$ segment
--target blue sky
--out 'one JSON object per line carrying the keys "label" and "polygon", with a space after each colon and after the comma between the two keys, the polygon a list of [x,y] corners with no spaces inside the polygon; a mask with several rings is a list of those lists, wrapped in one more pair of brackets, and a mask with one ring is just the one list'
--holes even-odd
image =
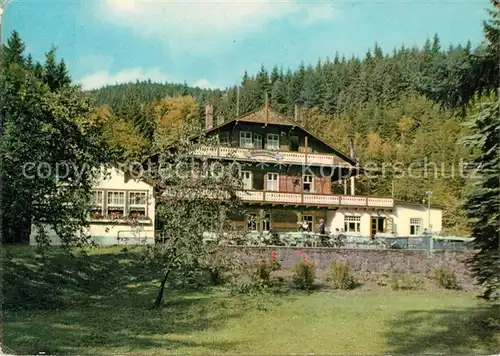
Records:
{"label": "blue sky", "polygon": [[15,28],[26,42],[28,52],[40,60],[52,44],[58,47],[58,55],[66,60],[73,79],[88,88],[138,79],[150,78],[154,81],[185,82],[206,87],[223,87],[239,83],[245,69],[254,74],[262,64],[271,69],[274,64],[295,69],[302,60],[306,63],[314,63],[320,58],[333,57],[336,51],[347,56],[363,54],[378,42],[384,51],[391,51],[394,47],[422,45],[427,38],[438,32],[443,46],[471,41],[474,46],[483,39],[481,21],[487,18],[486,9],[491,7],[488,0],[450,1],[393,0],[389,1],[295,1],[289,0],[229,1],[107,0],[14,0],[6,9],[4,20],[4,38]]}

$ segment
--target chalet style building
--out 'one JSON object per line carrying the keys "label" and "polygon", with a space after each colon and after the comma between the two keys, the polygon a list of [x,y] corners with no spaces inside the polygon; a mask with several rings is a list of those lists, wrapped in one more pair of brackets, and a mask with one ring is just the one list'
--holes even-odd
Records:
{"label": "chalet style building", "polygon": [[[197,148],[195,154],[200,158],[230,163],[235,161],[243,163],[242,175],[243,189],[237,193],[245,205],[245,216],[230,215],[237,225],[251,233],[274,232],[278,234],[296,231],[306,221],[310,232],[318,232],[320,220],[324,221],[328,232],[338,231],[350,236],[367,238],[395,234],[401,237],[421,236],[426,229],[434,235],[439,235],[442,223],[442,208],[398,201],[390,197],[365,196],[355,195],[355,178],[364,172],[354,158],[352,141],[350,155],[345,154],[309,132],[300,122],[298,109],[294,119],[287,118],[266,105],[260,109],[227,121],[218,120],[214,126],[212,105],[207,105],[205,117],[206,136],[218,136],[221,145]],[[88,233],[93,241],[101,245],[132,244],[155,244],[155,230],[160,227],[155,215],[155,187],[144,178],[133,179],[121,169],[115,167],[106,173],[102,172],[93,189],[93,209],[90,213]],[[47,230],[52,245],[57,245],[61,242],[55,231]],[[332,186],[340,181],[343,186],[341,194],[332,191]],[[33,226],[29,244],[35,244],[36,228]],[[128,219],[132,215],[138,224],[132,228]]]}
{"label": "chalet style building", "polygon": [[[252,231],[284,233],[297,230],[298,225],[306,221],[310,231],[316,232],[321,219],[325,221],[327,230],[334,232],[338,230],[349,234],[372,238],[376,235],[390,234],[394,233],[400,236],[420,236],[425,229],[439,235],[442,222],[442,208],[435,206],[428,206],[397,201],[390,197],[365,196],[355,195],[355,178],[364,171],[353,158],[353,145],[351,141],[351,153],[347,155],[309,132],[300,122],[297,108],[294,120],[281,115],[266,104],[263,108],[225,122],[219,119],[214,126],[213,107],[207,104],[205,115],[205,130],[208,137],[218,135],[220,146],[197,150],[198,156],[216,160],[245,162],[245,167],[242,176],[244,189],[237,194],[247,206],[248,216],[232,216],[237,224]],[[332,183],[343,182],[343,194],[333,194]]]}

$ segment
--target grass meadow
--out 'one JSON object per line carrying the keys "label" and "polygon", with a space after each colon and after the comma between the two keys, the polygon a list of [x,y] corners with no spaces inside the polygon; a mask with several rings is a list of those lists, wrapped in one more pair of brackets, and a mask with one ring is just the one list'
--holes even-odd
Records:
{"label": "grass meadow", "polygon": [[440,290],[412,291],[394,291],[389,287],[365,286],[349,291],[336,291],[323,288],[309,293],[297,291],[277,294],[233,294],[228,288],[209,286],[193,289],[168,286],[164,307],[158,310],[152,307],[162,273],[140,263],[134,250],[123,252],[116,248],[99,248],[86,255],[76,254],[72,256],[57,249],[51,249],[44,260],[35,257],[34,248],[4,247],[2,253],[3,293],[3,345],[16,354],[71,354],[94,355],[129,354],[140,355],[181,354],[197,355],[216,354],[351,354],[494,354],[500,351],[499,310],[478,300],[473,292]]}

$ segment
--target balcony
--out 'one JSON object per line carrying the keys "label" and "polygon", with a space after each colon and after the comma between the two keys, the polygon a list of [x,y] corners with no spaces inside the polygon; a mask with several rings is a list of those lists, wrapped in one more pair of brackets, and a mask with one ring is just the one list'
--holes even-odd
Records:
{"label": "balcony", "polygon": [[394,204],[394,200],[390,198],[358,196],[336,195],[330,195],[291,193],[267,191],[239,191],[236,195],[245,202],[255,202],[264,203],[308,205],[331,207],[329,206],[356,207],[383,208],[393,208]]}
{"label": "balcony", "polygon": [[263,163],[273,163],[305,165],[313,165],[338,166],[353,167],[335,155],[331,154],[308,153],[259,149],[253,149],[226,147],[211,147],[207,146],[196,149],[194,154],[199,157],[219,159],[238,160]]}
{"label": "balcony", "polygon": [[[346,207],[392,209],[395,201],[391,198],[342,195],[325,194],[293,193],[272,191],[240,190],[235,193],[243,202],[248,203],[286,205],[299,205],[310,206],[333,207]],[[217,200],[224,199],[224,196],[230,197],[226,193],[201,189],[203,190],[193,191],[188,188],[186,190],[170,191],[167,189],[163,194],[164,196],[178,199],[193,198],[213,199]]]}

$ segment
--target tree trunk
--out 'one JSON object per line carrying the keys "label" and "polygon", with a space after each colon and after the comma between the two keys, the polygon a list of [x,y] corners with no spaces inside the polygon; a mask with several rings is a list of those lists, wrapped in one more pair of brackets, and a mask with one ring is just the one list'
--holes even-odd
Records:
{"label": "tree trunk", "polygon": [[161,306],[163,299],[165,286],[170,272],[171,270],[171,264],[170,264],[165,272],[164,278],[163,279],[159,290],[157,295],[155,303],[155,307],[159,308]]}

